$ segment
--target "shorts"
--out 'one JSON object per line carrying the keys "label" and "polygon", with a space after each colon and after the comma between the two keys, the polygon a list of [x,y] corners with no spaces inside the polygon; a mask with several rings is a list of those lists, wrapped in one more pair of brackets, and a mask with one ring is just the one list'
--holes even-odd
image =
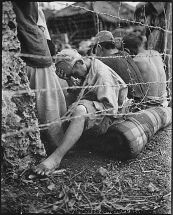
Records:
{"label": "shorts", "polygon": [[102,115],[95,107],[93,101],[91,101],[83,99],[84,100],[80,100],[78,105],[82,105],[86,108],[87,112],[88,115],[87,115],[84,128],[84,131],[86,131],[93,135],[97,135],[101,134],[106,133],[106,132],[114,120],[114,118],[110,116]]}

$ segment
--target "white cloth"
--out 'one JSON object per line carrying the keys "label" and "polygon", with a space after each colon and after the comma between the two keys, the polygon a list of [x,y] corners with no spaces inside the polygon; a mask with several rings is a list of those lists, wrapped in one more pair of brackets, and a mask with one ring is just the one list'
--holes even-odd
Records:
{"label": "white cloth", "polygon": [[[54,68],[52,64],[50,67],[44,68],[35,68],[27,66],[26,67],[26,71],[28,78],[30,82],[30,87],[31,89],[35,89],[37,90],[36,95],[36,103],[38,115],[39,120],[40,124],[52,123],[48,128],[48,133],[51,139],[50,141],[56,145],[59,143],[64,134],[63,133],[61,118],[65,113],[66,111],[66,104],[64,95],[58,80],[58,77],[56,76]],[[41,89],[47,90],[45,91],[41,91]]]}
{"label": "white cloth", "polygon": [[39,5],[38,3],[38,18],[37,25],[40,26],[44,27],[44,34],[46,38],[46,39],[51,40],[49,32],[47,28],[47,26],[44,14],[40,6]]}

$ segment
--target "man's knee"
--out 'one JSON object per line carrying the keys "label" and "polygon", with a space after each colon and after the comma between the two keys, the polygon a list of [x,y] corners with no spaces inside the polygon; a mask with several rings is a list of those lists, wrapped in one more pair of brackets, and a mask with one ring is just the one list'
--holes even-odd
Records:
{"label": "man's knee", "polygon": [[87,110],[85,106],[81,105],[78,105],[75,112],[75,116],[79,116],[86,115],[87,114]]}

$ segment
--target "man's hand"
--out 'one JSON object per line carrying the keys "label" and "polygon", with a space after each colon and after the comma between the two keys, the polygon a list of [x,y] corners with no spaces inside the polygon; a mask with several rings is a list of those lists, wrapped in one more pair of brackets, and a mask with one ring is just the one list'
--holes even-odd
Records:
{"label": "man's hand", "polygon": [[59,78],[66,80],[69,86],[79,86],[80,85],[79,81],[75,79],[75,78],[71,76],[67,76],[67,75],[64,71],[64,70],[58,67],[56,67],[56,73]]}
{"label": "man's hand", "polygon": [[69,80],[70,79],[69,75],[67,78],[67,75],[64,70],[58,67],[56,67],[56,71],[55,71],[58,77],[65,80]]}

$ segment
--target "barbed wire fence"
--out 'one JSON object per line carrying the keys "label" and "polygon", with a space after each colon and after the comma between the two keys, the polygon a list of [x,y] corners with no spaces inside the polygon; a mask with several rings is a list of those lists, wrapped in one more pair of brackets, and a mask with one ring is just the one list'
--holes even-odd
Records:
{"label": "barbed wire fence", "polygon": [[[172,31],[168,30],[168,26],[164,29],[158,26],[150,26],[146,24],[139,22],[134,22],[136,21],[120,18],[119,14],[120,8],[122,4],[120,1],[118,12],[118,16],[114,16],[110,14],[106,13],[102,13],[94,10],[90,10],[84,7],[77,6],[72,4],[71,7],[80,8],[87,11],[95,14],[97,18],[96,21],[96,25],[98,28],[98,33],[99,31],[99,24],[100,20],[99,16],[100,14],[112,17],[113,18],[133,24],[138,24],[145,27],[150,28],[158,29],[170,34],[172,34]],[[48,90],[46,89],[38,89],[40,90],[34,89],[35,90],[31,89],[27,90],[18,90],[16,91],[10,90],[9,93],[10,96],[19,96],[19,95],[28,93],[29,94],[35,93],[43,91],[43,92]],[[29,127],[21,129],[17,131],[9,132],[2,134],[2,139],[15,135],[25,132],[33,131],[37,128],[35,126],[31,127]],[[87,89],[94,87],[101,87],[105,85],[97,85],[95,86],[80,86],[68,87],[64,87],[61,89],[50,89],[53,91],[68,89],[81,89],[82,93],[80,93],[80,94],[77,101],[78,102],[83,95],[83,94],[86,88]],[[48,58],[44,56],[27,54],[13,52],[9,51],[11,52],[6,53],[11,56],[20,57],[33,57],[39,59],[44,59]],[[164,83],[168,84],[172,83],[172,76],[171,71],[169,71],[168,78],[169,79],[165,82],[158,82],[136,83],[130,83],[126,85],[128,86],[147,85],[155,83]],[[70,109],[65,115],[61,117],[61,122],[69,121],[75,118],[81,116],[73,116],[73,112],[74,110]],[[40,124],[38,125],[37,129],[41,130],[45,130],[51,125],[55,123],[58,123],[60,121],[56,121],[52,122],[49,122],[44,124]],[[102,111],[98,111],[94,113],[92,113],[86,114],[86,116],[90,115],[95,114],[99,116],[99,114],[105,115],[109,115],[108,111],[113,110],[111,109],[107,109],[109,110]],[[143,113],[144,110],[142,110],[134,113],[132,112],[125,114],[117,114],[117,117],[120,117],[128,115],[135,115]],[[164,48],[164,52],[158,54],[160,55],[169,57],[169,59],[172,58],[172,49],[171,47],[169,55]],[[146,102],[144,101],[140,101],[142,102],[136,103],[136,106],[140,104],[147,107]],[[169,91],[168,100],[172,100],[172,95]],[[117,58],[117,56],[109,56],[109,58]],[[130,71],[128,63],[127,62],[128,70],[130,76]],[[151,99],[151,102],[158,102],[154,99]],[[125,56],[118,56],[118,58],[123,57],[127,58]],[[118,87],[116,86],[108,86],[111,87]],[[95,55],[94,58],[98,58]],[[63,3],[61,4],[65,4],[67,3]],[[2,89],[2,93],[3,95],[3,91]],[[78,104],[76,102],[76,104],[74,106]],[[172,43],[171,46],[172,48]]]}

